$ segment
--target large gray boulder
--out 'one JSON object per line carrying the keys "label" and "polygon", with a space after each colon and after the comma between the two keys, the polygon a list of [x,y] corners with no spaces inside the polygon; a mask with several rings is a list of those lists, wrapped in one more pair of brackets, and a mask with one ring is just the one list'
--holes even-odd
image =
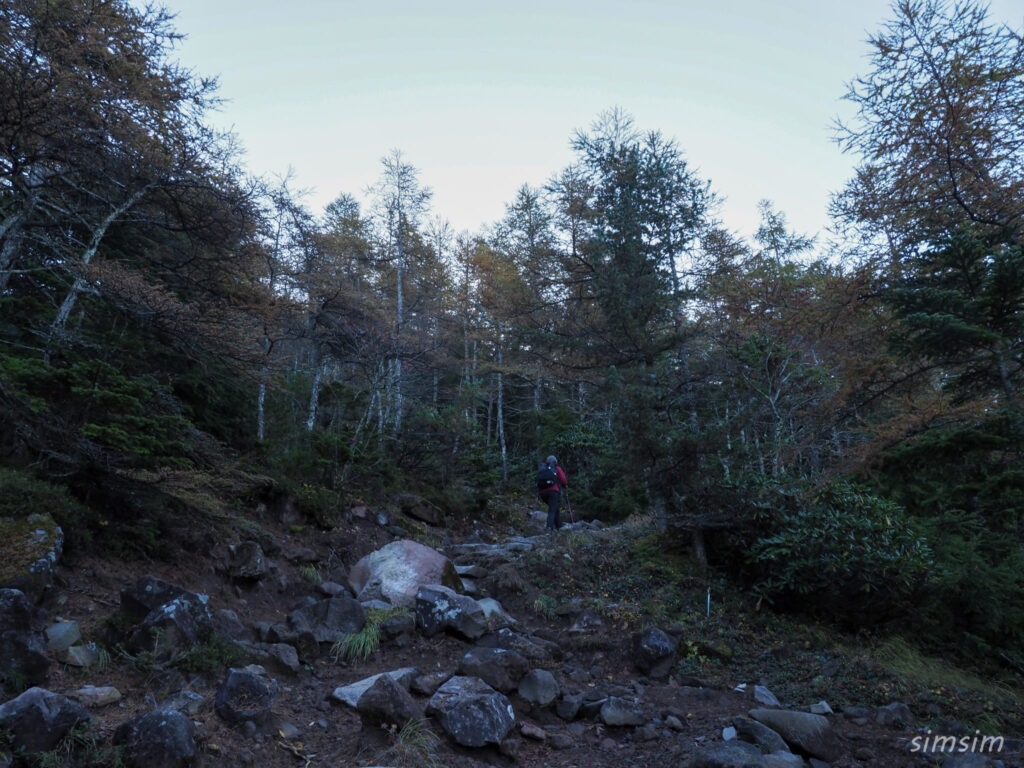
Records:
{"label": "large gray boulder", "polygon": [[347,595],[338,596],[317,601],[291,612],[288,617],[288,623],[295,633],[311,632],[318,643],[335,643],[343,640],[347,635],[357,633],[364,627],[366,620],[365,610],[359,601]]}
{"label": "large gray boulder", "polygon": [[489,685],[505,693],[515,690],[520,681],[530,670],[529,662],[522,656],[514,651],[498,648],[476,647],[467,652],[459,662],[458,674],[482,679]]}
{"label": "large gray boulder", "polygon": [[428,638],[446,630],[450,630],[469,640],[475,640],[487,633],[487,620],[484,612],[475,599],[456,593],[454,590],[439,584],[421,586],[416,595],[415,610],[417,625]]}
{"label": "large gray boulder", "polygon": [[515,651],[532,662],[543,664],[563,657],[562,648],[556,643],[533,636],[524,635],[506,628],[497,631],[480,638],[476,645],[487,647],[503,648]]}
{"label": "large gray boulder", "polygon": [[196,731],[192,720],[180,711],[172,710],[158,710],[131,718],[120,725],[113,734],[112,744],[124,746],[124,762],[131,768],[182,768],[190,764],[197,753],[195,742]]}
{"label": "large gray boulder", "polygon": [[792,749],[827,762],[832,762],[838,758],[841,750],[838,739],[826,717],[810,713],[789,710],[760,708],[750,710],[748,714],[753,719],[767,726],[778,733]]}
{"label": "large gray boulder", "polygon": [[452,678],[439,688],[429,701],[426,713],[436,718],[441,728],[459,744],[468,747],[481,747],[488,744],[500,745],[515,725],[515,714],[511,704],[505,696],[477,678],[460,676]]}
{"label": "large gray boulder", "polygon": [[15,589],[0,589],[0,678],[23,680],[27,685],[37,685],[44,682],[48,676],[51,660],[47,652],[45,634],[36,628],[35,611],[24,593]]}
{"label": "large gray boulder", "polygon": [[404,539],[391,543],[359,560],[348,575],[349,585],[359,601],[364,602],[374,599],[383,600],[397,606],[413,607],[415,603],[417,592],[423,585],[440,584],[457,591],[462,588],[461,581],[451,561],[436,550],[408,539]]}
{"label": "large gray boulder", "polygon": [[22,750],[28,754],[48,751],[54,748],[71,730],[91,720],[91,716],[83,706],[62,695],[37,687],[33,687],[0,706],[0,731],[11,734],[11,745],[14,750]]}
{"label": "large gray boulder", "polygon": [[790,750],[784,739],[775,731],[763,723],[743,717],[735,717],[732,722],[739,738],[761,748],[767,753],[780,752],[789,752]]}

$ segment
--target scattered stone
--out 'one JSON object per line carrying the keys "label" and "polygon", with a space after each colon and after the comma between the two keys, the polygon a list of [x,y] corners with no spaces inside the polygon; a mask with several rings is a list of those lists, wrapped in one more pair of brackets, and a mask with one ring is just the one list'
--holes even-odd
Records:
{"label": "scattered stone", "polygon": [[665,725],[674,731],[680,732],[686,730],[684,723],[679,718],[674,715],[668,715],[665,719]]}
{"label": "scattered stone", "polygon": [[23,679],[27,685],[38,685],[47,679],[51,660],[46,651],[45,635],[34,627],[35,612],[25,594],[15,589],[0,589],[0,679]]}
{"label": "scattered stone", "polygon": [[183,588],[152,576],[148,575],[142,577],[133,584],[121,590],[120,595],[121,611],[128,617],[137,621],[144,619],[151,611],[165,604],[186,593]]}
{"label": "scattered stone", "polygon": [[72,697],[80,703],[89,708],[99,708],[122,700],[122,695],[118,689],[112,686],[103,686],[97,687],[90,685],[86,685],[71,694]]}
{"label": "scattered stone", "polygon": [[90,642],[82,645],[77,645],[58,651],[54,654],[56,658],[60,663],[81,668],[87,668],[92,666],[98,662],[100,657],[100,651],[98,645],[94,642]]}
{"label": "scattered stone", "polygon": [[266,678],[262,668],[253,665],[242,669],[231,668],[218,690],[215,698],[214,707],[217,714],[230,724],[247,721],[261,723],[267,718],[278,692],[278,685],[276,680]]}
{"label": "scattered stone", "polygon": [[527,674],[519,681],[518,694],[524,699],[540,707],[546,707],[556,700],[560,693],[560,688],[555,678],[549,671],[542,669],[534,669]]}
{"label": "scattered stone", "polygon": [[546,663],[562,657],[562,649],[558,644],[541,638],[523,635],[508,629],[503,629],[480,638],[478,642],[479,646],[504,648],[515,651],[532,662]]}
{"label": "scattered stone", "polygon": [[825,716],[797,711],[761,708],[749,711],[749,716],[779,733],[789,746],[814,757],[828,761],[834,761],[839,755],[840,749],[838,740]]}
{"label": "scattered stone", "polygon": [[766,768],[765,758],[755,746],[742,741],[735,740],[724,743],[718,743],[705,747],[700,748],[694,755],[689,764],[689,768]]}
{"label": "scattered stone", "polygon": [[340,596],[318,600],[292,611],[288,617],[289,626],[295,633],[310,632],[318,643],[335,643],[344,640],[347,635],[359,632],[365,624],[366,620],[365,610],[358,600],[348,595]]}
{"label": "scattered stone", "polygon": [[387,723],[405,723],[411,720],[418,714],[416,705],[407,689],[401,686],[389,674],[381,674],[365,691],[357,700],[356,709],[364,719],[374,724]]}
{"label": "scattered stone", "polygon": [[235,640],[248,640],[252,638],[252,632],[243,624],[234,610],[228,609],[218,609],[212,615],[214,630],[220,634]]}
{"label": "scattered stone", "polygon": [[443,513],[437,506],[421,497],[410,494],[402,494],[396,500],[403,514],[434,526],[440,526],[443,522]]}
{"label": "scattered stone", "polygon": [[266,575],[268,569],[264,550],[258,542],[251,540],[247,540],[232,548],[230,552],[229,574],[235,581],[257,581]]}
{"label": "scattered stone", "polygon": [[875,712],[875,718],[876,722],[884,726],[896,728],[908,728],[913,726],[915,722],[914,716],[908,706],[901,702],[894,702],[887,705],[877,708]]}
{"label": "scattered stone", "polygon": [[360,697],[377,682],[380,677],[387,676],[403,687],[408,690],[416,679],[421,677],[417,669],[411,667],[407,667],[391,671],[377,674],[356,682],[335,688],[331,695],[332,698],[353,708],[358,710]]}
{"label": "scattered stone", "polygon": [[570,635],[590,635],[602,632],[604,629],[604,624],[603,620],[597,612],[591,607],[587,607],[569,630]]}
{"label": "scattered stone", "polygon": [[181,712],[190,717],[195,717],[209,710],[210,705],[205,698],[201,695],[192,691],[182,691],[172,695],[161,702],[160,709],[165,710],[173,710]]}
{"label": "scattered stone", "polygon": [[568,722],[574,720],[580,711],[583,699],[580,695],[565,695],[556,703],[556,713],[559,718]]}
{"label": "scattered stone", "polygon": [[548,737],[546,732],[540,727],[532,723],[523,722],[520,727],[520,731],[524,737],[540,742],[546,742]]}
{"label": "scattered stone", "polygon": [[550,735],[548,742],[552,749],[559,750],[571,749],[575,744],[574,740],[568,734],[560,732],[556,732]]}
{"label": "scattered stone", "polygon": [[825,715],[832,715],[834,712],[826,701],[823,700],[809,706],[809,710],[811,713]]}
{"label": "scattered stone", "polygon": [[437,690],[442,685],[456,673],[447,669],[442,671],[422,674],[415,677],[412,681],[411,686],[411,690],[416,693],[427,696],[432,696]]}
{"label": "scattered stone", "polygon": [[136,768],[180,768],[190,765],[197,752],[195,744],[195,727],[191,719],[180,712],[172,710],[159,710],[132,718],[118,726],[111,739],[114,745],[124,745],[124,759],[127,765]]}
{"label": "scattered stone", "polygon": [[331,581],[322,581],[318,586],[319,591],[326,596],[331,597],[342,595],[349,595],[348,589],[344,585]]}
{"label": "scattered stone", "polygon": [[641,632],[634,634],[632,639],[633,661],[638,670],[652,678],[659,679],[667,677],[672,668],[679,639],[668,634],[659,628],[651,627]]}
{"label": "scattered stone", "polygon": [[737,738],[737,729],[732,726],[728,726],[723,728],[721,736],[723,741],[731,741]]}
{"label": "scattered stone", "polygon": [[458,672],[461,675],[478,677],[494,688],[505,693],[513,691],[530,669],[528,661],[517,652],[501,648],[475,647],[466,653],[460,661]]}
{"label": "scattered stone", "polygon": [[22,750],[28,754],[50,751],[73,729],[91,720],[91,716],[82,705],[62,695],[37,687],[33,687],[0,706],[0,731],[10,733],[10,745],[15,751]]}
{"label": "scattered stone", "polygon": [[487,632],[487,622],[483,611],[475,600],[465,595],[460,595],[453,590],[440,584],[420,586],[415,599],[415,610],[417,624],[428,638],[446,630],[451,630],[469,640],[476,640]]}
{"label": "scattered stone", "polygon": [[518,623],[511,615],[506,612],[498,601],[489,597],[476,600],[484,613],[489,631],[494,631],[514,626]]}
{"label": "scattered stone", "polygon": [[790,752],[776,752],[764,756],[765,768],[806,768],[806,764],[803,758],[799,755],[794,754]]}
{"label": "scattered stone", "polygon": [[431,697],[426,710],[426,714],[435,716],[442,729],[462,746],[479,747],[489,744],[500,745],[515,723],[515,713],[508,699],[478,678],[460,677],[451,678]]}
{"label": "scattered stone", "polygon": [[47,640],[47,646],[49,650],[54,651],[64,650],[70,647],[79,641],[82,636],[77,622],[73,621],[58,621],[58,622],[46,628],[45,632]]}
{"label": "scattered stone", "polygon": [[743,717],[735,717],[732,722],[739,738],[755,745],[770,753],[777,752],[790,752],[789,746],[779,733],[760,722]]}
{"label": "scattered stone", "polygon": [[205,595],[186,592],[150,611],[129,638],[129,647],[134,651],[145,651],[153,654],[157,660],[166,660],[191,647],[205,643],[213,633],[213,622],[208,606],[209,598]]}
{"label": "scattered stone", "polygon": [[647,722],[640,708],[639,704],[627,701],[615,696],[610,696],[601,706],[599,714],[601,721],[605,724],[611,726],[638,726]]}

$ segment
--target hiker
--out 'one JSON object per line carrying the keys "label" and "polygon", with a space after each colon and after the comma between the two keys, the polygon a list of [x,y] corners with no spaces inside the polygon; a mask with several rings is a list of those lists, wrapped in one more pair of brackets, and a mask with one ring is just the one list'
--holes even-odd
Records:
{"label": "hiker", "polygon": [[537,476],[538,493],[541,500],[548,504],[548,515],[545,530],[556,531],[561,527],[559,515],[562,491],[568,484],[566,475],[562,468],[558,466],[556,457],[552,455],[547,458],[538,471]]}

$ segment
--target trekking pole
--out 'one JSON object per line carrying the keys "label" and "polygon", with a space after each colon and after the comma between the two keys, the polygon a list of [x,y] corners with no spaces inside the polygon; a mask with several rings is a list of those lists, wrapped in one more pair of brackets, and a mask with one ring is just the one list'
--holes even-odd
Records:
{"label": "trekking pole", "polygon": [[575,523],[572,510],[571,504],[569,499],[568,492],[567,488],[564,489],[564,493],[568,511],[569,511],[571,523],[573,524]]}

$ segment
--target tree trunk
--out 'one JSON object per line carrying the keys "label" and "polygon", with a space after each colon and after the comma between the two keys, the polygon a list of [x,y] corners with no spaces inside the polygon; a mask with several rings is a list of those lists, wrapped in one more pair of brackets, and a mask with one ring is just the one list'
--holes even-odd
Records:
{"label": "tree trunk", "polygon": [[503,355],[501,346],[499,344],[498,353],[498,361],[499,369],[497,375],[497,426],[500,448],[502,464],[502,472],[503,480],[507,482],[509,478],[508,473],[507,451],[505,435],[503,412],[503,373],[501,369],[503,362]]}

